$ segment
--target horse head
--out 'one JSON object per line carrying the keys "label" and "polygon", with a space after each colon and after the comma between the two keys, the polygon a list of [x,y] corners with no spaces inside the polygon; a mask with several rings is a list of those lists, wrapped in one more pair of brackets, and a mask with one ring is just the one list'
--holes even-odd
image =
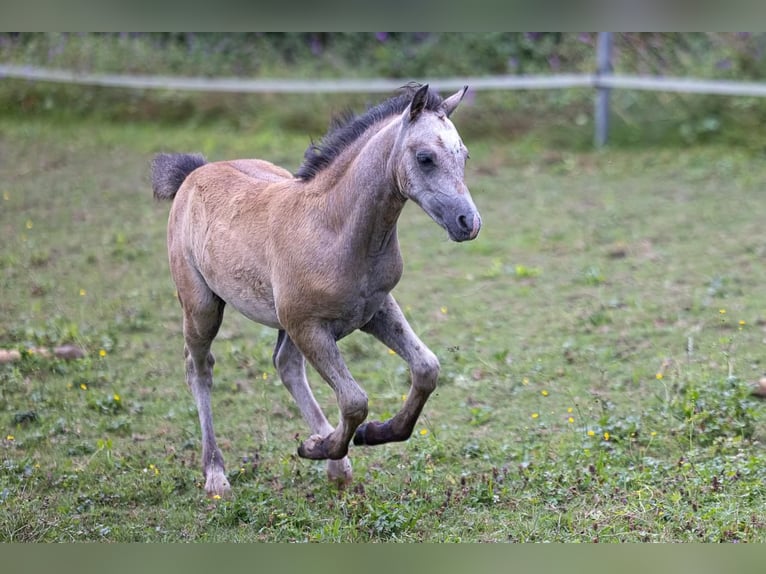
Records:
{"label": "horse head", "polygon": [[468,151],[450,118],[467,90],[467,86],[435,105],[429,105],[429,88],[427,83],[415,92],[409,105],[401,117],[401,131],[397,148],[396,182],[403,196],[414,201],[437,223],[446,230],[451,240],[459,242],[476,238],[481,226],[481,217],[463,180]]}

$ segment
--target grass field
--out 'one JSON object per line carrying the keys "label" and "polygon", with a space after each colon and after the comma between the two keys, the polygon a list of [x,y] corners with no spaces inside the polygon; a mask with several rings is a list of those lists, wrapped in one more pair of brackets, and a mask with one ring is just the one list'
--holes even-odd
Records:
{"label": "grass field", "polygon": [[[613,150],[589,153],[544,149],[532,135],[517,141],[465,141],[471,150],[467,179],[485,223],[477,241],[456,245],[413,204],[406,207],[400,227],[406,272],[395,293],[417,331],[442,360],[441,380],[410,442],[351,451],[356,481],[342,493],[326,484],[323,464],[300,460],[294,451],[309,432],[270,363],[275,333],[229,312],[214,348],[217,357],[214,413],[234,495],[218,502],[205,498],[199,465],[200,434],[193,400],[184,383],[180,313],[168,272],[164,239],[168,205],[153,202],[148,179],[149,158],[157,151],[201,151],[211,159],[259,156],[296,169],[309,134],[216,127],[163,127],[147,123],[22,121],[0,118],[0,348],[19,350],[22,360],[0,366],[0,541],[766,541],[765,406],[749,396],[749,384],[763,375],[766,332],[762,155],[720,147]],[[370,397],[370,419],[394,413],[407,390],[409,375],[400,360],[367,336],[356,333],[341,343],[351,369]],[[34,349],[67,343],[79,344],[88,354],[74,361],[46,357]],[[310,376],[318,399],[335,419],[334,396],[312,371]]]}

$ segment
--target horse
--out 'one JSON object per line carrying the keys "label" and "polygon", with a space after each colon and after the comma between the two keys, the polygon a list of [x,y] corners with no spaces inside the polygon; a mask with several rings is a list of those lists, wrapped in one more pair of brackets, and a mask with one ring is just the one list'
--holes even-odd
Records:
{"label": "horse", "polygon": [[[296,174],[262,159],[239,159],[209,163],[200,154],[156,154],[152,160],[151,175],[154,198],[172,201],[167,225],[167,245],[170,270],[182,311],[186,382],[196,402],[202,436],[202,466],[207,496],[218,497],[230,492],[223,457],[215,439],[211,403],[214,357],[210,350],[228,304],[249,319],[278,330],[272,361],[280,378],[296,402],[312,434],[298,446],[299,457],[327,461],[327,478],[341,488],[352,482],[352,468],[348,456],[349,445],[374,445],[408,439],[428,398],[436,387],[440,366],[437,356],[417,337],[391,293],[402,276],[403,264],[397,234],[397,221],[408,199],[422,208],[456,243],[477,238],[482,220],[463,179],[468,151],[450,118],[468,87],[444,99],[426,85],[406,85],[400,92],[359,115],[334,120],[320,143],[311,143]],[[357,329],[371,334],[408,363],[412,386],[399,411],[387,421],[366,421],[369,397],[353,378],[336,343]],[[334,391],[340,414],[339,425],[332,427],[316,400],[306,378],[306,359]]]}

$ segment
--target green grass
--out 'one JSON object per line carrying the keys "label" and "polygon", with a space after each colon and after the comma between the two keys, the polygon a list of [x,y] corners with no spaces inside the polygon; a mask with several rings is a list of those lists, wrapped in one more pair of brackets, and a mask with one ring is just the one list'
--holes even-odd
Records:
{"label": "green grass", "polygon": [[[765,498],[764,406],[750,398],[748,384],[763,374],[764,326],[763,158],[755,153],[717,146],[575,152],[544,148],[532,135],[516,141],[466,139],[472,155],[467,180],[486,223],[478,240],[457,246],[413,204],[406,207],[400,226],[406,273],[395,293],[417,331],[442,360],[442,377],[409,443],[351,450],[355,483],[341,494],[326,484],[323,464],[298,459],[295,447],[309,432],[270,363],[275,333],[229,312],[214,348],[217,357],[214,414],[234,493],[229,500],[209,501],[202,490],[199,431],[193,400],[184,383],[179,309],[167,267],[164,237],[168,206],[151,200],[148,161],[157,151],[202,151],[211,159],[259,156],[296,169],[309,137],[291,131],[234,129],[228,124],[176,127],[139,123],[21,121],[3,117],[0,128],[0,347],[21,350],[22,361],[0,366],[0,541],[766,541],[762,506]],[[394,413],[407,390],[408,374],[399,359],[365,335],[355,333],[341,344],[350,367],[370,396],[371,419]],[[27,349],[72,342],[88,350],[84,360],[47,359]],[[311,372],[312,387],[332,418],[337,415],[331,391]]]}

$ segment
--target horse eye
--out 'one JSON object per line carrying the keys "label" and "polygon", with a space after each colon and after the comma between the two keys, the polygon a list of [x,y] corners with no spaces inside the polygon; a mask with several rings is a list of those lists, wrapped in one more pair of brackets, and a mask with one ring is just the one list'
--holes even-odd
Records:
{"label": "horse eye", "polygon": [[429,167],[433,166],[435,162],[433,153],[426,151],[418,151],[416,154],[416,158],[419,163],[424,167]]}

